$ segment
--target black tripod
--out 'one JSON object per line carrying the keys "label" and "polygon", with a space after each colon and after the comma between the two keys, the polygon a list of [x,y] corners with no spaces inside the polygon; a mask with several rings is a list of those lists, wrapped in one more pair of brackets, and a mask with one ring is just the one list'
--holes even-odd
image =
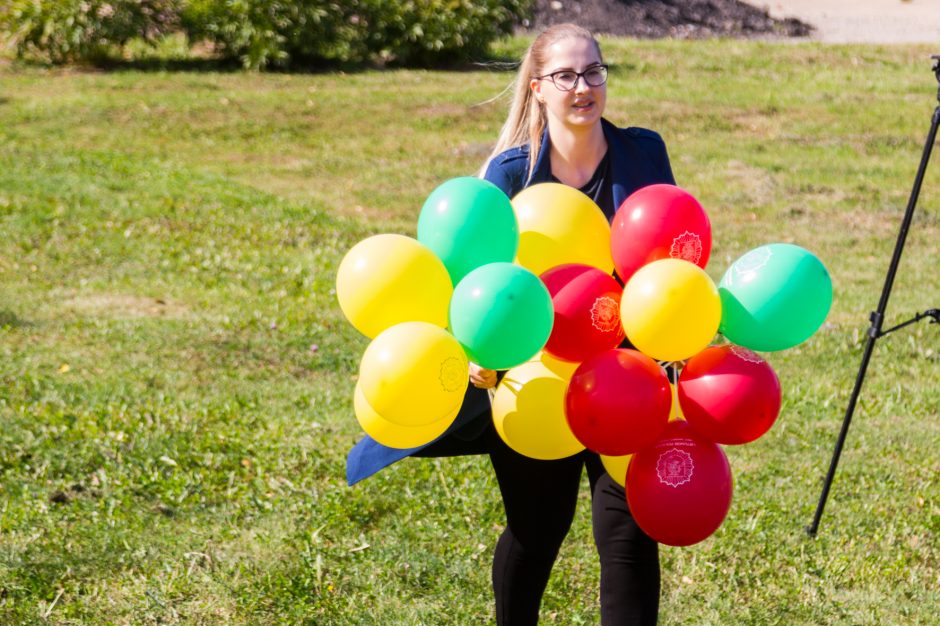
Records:
{"label": "black tripod", "polygon": [[[851,395],[840,432],[812,523],[806,530],[811,537],[816,535],[831,486],[871,356],[877,339],[918,321],[929,318],[935,323],[940,323],[940,309],[934,308],[917,314],[914,318],[886,330],[881,330],[889,298],[917,201],[925,172],[940,124],[940,105],[933,112],[931,125],[911,194],[898,236],[892,259],[888,271],[877,310],[870,314],[871,325],[867,331],[868,338],[853,391]],[[933,55],[934,63],[933,71],[940,84],[940,55]],[[938,101],[940,101],[940,88],[938,88]]]}

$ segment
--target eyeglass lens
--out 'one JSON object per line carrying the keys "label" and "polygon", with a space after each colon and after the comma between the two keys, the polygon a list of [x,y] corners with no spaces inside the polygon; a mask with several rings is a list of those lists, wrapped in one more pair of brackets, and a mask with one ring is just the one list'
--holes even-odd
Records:
{"label": "eyeglass lens", "polygon": [[577,72],[566,70],[552,73],[551,77],[556,87],[562,90],[567,91],[573,89],[576,85],[579,78],[583,77],[588,86],[597,87],[603,85],[607,79],[607,68],[603,66],[595,66],[589,68],[583,72]]}

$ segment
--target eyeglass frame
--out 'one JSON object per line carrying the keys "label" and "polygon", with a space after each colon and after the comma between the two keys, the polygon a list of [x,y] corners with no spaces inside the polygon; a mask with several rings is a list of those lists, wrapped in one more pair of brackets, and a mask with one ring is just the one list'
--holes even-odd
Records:
{"label": "eyeglass frame", "polygon": [[[543,80],[549,78],[557,90],[564,92],[571,91],[575,89],[582,78],[588,87],[598,87],[603,86],[607,82],[609,75],[609,65],[601,63],[590,66],[582,72],[576,72],[573,70],[564,69],[549,73],[542,76],[535,76],[535,80]],[[572,73],[576,76],[575,81],[572,86],[566,89],[560,86],[555,79],[555,74]],[[600,84],[594,85],[587,81],[586,73],[599,68],[603,70],[604,79]]]}

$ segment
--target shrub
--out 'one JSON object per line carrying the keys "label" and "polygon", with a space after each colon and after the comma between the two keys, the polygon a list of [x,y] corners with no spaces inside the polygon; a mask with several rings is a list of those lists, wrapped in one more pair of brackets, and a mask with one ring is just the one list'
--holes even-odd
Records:
{"label": "shrub", "polygon": [[372,0],[371,25],[377,35],[377,46],[370,51],[383,58],[409,64],[434,64],[450,60],[459,62],[485,55],[490,42],[501,35],[510,33],[514,24],[520,22],[530,3],[526,0],[416,0],[397,3],[380,0]]}
{"label": "shrub", "polygon": [[184,31],[191,41],[207,41],[222,58],[237,58],[247,67],[284,66],[328,62],[370,62],[423,65],[460,62],[485,55],[489,43],[519,22],[532,0],[95,0],[5,0],[11,4],[0,17],[0,33],[4,32],[20,56],[35,53],[56,63],[100,57],[136,38],[151,42],[172,31]]}
{"label": "shrub", "polygon": [[320,0],[190,0],[184,12],[184,21],[191,38],[209,40],[225,55],[238,56],[247,67],[262,67],[269,64],[281,65],[328,61],[353,62],[377,61],[404,64],[435,64],[443,62],[458,62],[484,55],[490,42],[502,34],[508,33],[529,5],[529,0],[408,0],[397,2],[386,0],[348,0],[341,2]]}
{"label": "shrub", "polygon": [[59,63],[78,60],[94,60],[105,55],[116,46],[122,46],[132,39],[141,39],[151,43],[168,33],[178,29],[179,0],[6,0],[10,3],[0,16],[0,32],[5,33],[9,43],[20,57],[31,54]]}
{"label": "shrub", "polygon": [[182,14],[182,22],[191,40],[204,40],[210,42],[222,57],[238,57],[245,67],[259,68],[271,65],[286,66],[299,58],[350,61],[360,61],[367,57],[355,19],[355,0],[341,4],[324,0],[188,0]]}

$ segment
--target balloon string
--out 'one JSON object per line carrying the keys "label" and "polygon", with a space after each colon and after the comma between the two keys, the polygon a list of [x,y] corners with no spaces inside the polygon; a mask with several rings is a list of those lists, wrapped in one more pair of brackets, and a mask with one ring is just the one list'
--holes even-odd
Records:
{"label": "balloon string", "polygon": [[674,383],[671,380],[671,388],[675,410],[676,418],[680,417],[680,409],[678,397],[678,371],[675,367],[675,363],[673,364],[674,370],[673,368],[674,375],[676,379]]}
{"label": "balloon string", "polygon": [[[669,381],[671,389],[673,405],[676,410],[676,416],[684,418],[684,417],[680,412],[680,406],[678,396],[678,380],[681,367],[685,365],[685,361],[679,361],[663,362],[662,366],[667,372],[667,377]],[[671,368],[671,377],[669,374],[669,368]]]}

